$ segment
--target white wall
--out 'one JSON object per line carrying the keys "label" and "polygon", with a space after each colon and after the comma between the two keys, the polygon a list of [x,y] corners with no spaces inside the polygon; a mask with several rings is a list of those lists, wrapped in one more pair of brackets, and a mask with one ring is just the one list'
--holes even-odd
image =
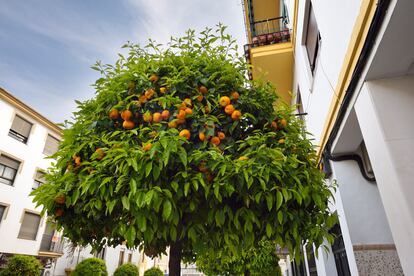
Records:
{"label": "white wall", "polygon": [[[23,113],[15,110],[12,106],[0,100],[0,109],[1,113],[0,120],[0,153],[7,155],[21,161],[20,167],[15,179],[13,187],[0,183],[0,203],[9,205],[6,217],[0,222],[0,235],[1,239],[0,246],[0,252],[37,255],[40,245],[41,240],[45,227],[45,218],[42,219],[35,241],[19,239],[17,237],[21,224],[21,220],[25,209],[31,211],[40,212],[42,209],[35,207],[29,194],[32,190],[34,178],[37,169],[41,169],[46,170],[49,166],[51,161],[46,159],[43,150],[47,135],[49,131],[42,125],[38,123]],[[7,135],[10,128],[16,112],[20,116],[26,119],[33,124],[27,145]],[[55,137],[59,137],[55,132]]]}
{"label": "white wall", "polygon": [[414,76],[408,76],[401,78],[388,79],[366,82],[364,85],[355,105],[356,112],[361,129],[377,180],[378,186],[392,234],[405,275],[414,275],[413,251],[414,245],[414,187],[413,183],[414,175],[414,129],[413,125],[414,111]]}

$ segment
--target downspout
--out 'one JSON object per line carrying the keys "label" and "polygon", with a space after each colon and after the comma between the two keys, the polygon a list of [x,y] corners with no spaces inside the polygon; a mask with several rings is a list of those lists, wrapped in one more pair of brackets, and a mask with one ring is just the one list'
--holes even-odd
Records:
{"label": "downspout", "polygon": [[338,134],[340,127],[344,120],[346,112],[350,105],[351,100],[355,94],[357,85],[371,53],[377,38],[391,0],[378,0],[377,6],[362,49],[352,76],[339,110],[338,114],[322,155],[322,159],[325,166],[328,178],[332,173],[330,169],[329,161],[336,161],[353,160],[357,162],[363,176],[366,180],[371,182],[375,181],[375,177],[371,177],[366,174],[361,158],[358,154],[332,155],[332,146]]}

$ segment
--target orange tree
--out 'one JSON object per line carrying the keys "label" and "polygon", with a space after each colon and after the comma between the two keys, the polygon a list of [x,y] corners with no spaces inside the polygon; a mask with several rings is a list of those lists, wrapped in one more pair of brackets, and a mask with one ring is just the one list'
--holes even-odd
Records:
{"label": "orange tree", "polygon": [[327,209],[331,191],[324,183],[322,173],[317,169],[313,146],[302,131],[302,123],[287,109],[275,109],[273,105],[276,98],[273,88],[268,84],[257,84],[246,79],[247,66],[237,54],[235,43],[220,24],[216,30],[206,29],[196,37],[193,31],[188,31],[185,37],[174,39],[164,48],[151,41],[148,46],[142,48],[134,44],[125,45],[129,52],[125,58],[122,54],[114,65],[103,65],[98,62],[93,68],[101,72],[103,76],[95,82],[96,96],[92,99],[79,103],[73,122],[67,124],[58,152],[53,156],[56,160],[47,177],[47,183],[33,192],[34,199],[55,220],[66,236],[75,243],[83,245],[90,244],[97,250],[104,245],[116,245],[125,242],[130,247],[142,246],[148,256],[155,256],[170,247],[170,275],[178,275],[182,257],[190,257],[203,248],[218,248],[223,245],[235,251],[255,244],[265,236],[296,253],[304,240],[320,245],[326,236],[330,238],[328,231],[333,217]]}

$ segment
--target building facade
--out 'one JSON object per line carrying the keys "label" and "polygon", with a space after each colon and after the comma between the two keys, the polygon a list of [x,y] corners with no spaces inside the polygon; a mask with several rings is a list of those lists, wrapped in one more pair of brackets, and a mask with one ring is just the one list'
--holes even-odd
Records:
{"label": "building facade", "polygon": [[[44,175],[53,160],[45,158],[57,151],[62,129],[14,97],[0,87],[0,225],[0,269],[4,267],[11,256],[17,254],[29,255],[37,257],[45,267],[44,275],[66,275],[66,271],[74,268],[77,263],[88,257],[93,257],[90,248],[72,248],[70,241],[63,238],[59,232],[55,231],[52,224],[48,220],[46,216],[41,216],[41,207],[36,207],[30,195],[31,191],[44,183]],[[109,246],[95,256],[99,257],[105,260],[110,276],[118,266],[124,263],[131,262],[138,265],[140,258],[139,250],[129,250],[123,244],[114,248]]]}
{"label": "building facade", "polygon": [[414,41],[411,28],[414,24],[414,2],[407,0],[351,0],[347,1],[297,0],[244,0],[244,9],[248,43],[245,47],[246,58],[253,66],[252,77],[271,81],[281,95],[281,100],[296,105],[301,117],[306,121],[307,130],[312,134],[321,164],[327,176],[327,185],[338,183],[332,210],[339,214],[339,223],[331,230],[337,236],[328,253],[321,249],[316,255],[312,245],[304,246],[305,263],[291,265],[285,275],[325,275],[329,276],[356,275],[414,275],[414,201],[410,200],[414,193],[413,179],[414,127],[409,123],[414,117]]}

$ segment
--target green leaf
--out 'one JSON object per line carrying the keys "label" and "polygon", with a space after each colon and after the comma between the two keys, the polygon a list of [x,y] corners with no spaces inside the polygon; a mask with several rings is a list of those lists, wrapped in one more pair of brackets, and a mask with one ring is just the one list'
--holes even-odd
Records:
{"label": "green leaf", "polygon": [[180,147],[179,150],[178,155],[179,153],[179,157],[181,162],[184,166],[185,168],[187,165],[187,153],[183,147]]}
{"label": "green leaf", "polygon": [[145,169],[146,173],[146,177],[148,177],[151,172],[152,168],[152,162],[148,162],[146,165]]}
{"label": "green leaf", "polygon": [[139,229],[141,232],[145,232],[147,228],[147,224],[145,216],[141,214],[137,215],[137,222]]}
{"label": "green leaf", "polygon": [[273,205],[273,198],[271,194],[266,194],[266,198],[267,206],[269,211],[272,209]]}
{"label": "green leaf", "polygon": [[225,220],[225,215],[223,211],[224,210],[218,210],[215,214],[215,219],[216,223],[218,226],[222,226],[224,224]]}
{"label": "green leaf", "polygon": [[121,198],[121,199],[123,206],[126,210],[129,210],[130,206],[129,200],[128,197],[124,196]]}
{"label": "green leaf", "polygon": [[187,196],[189,191],[190,185],[189,181],[188,183],[187,181],[184,186],[184,195]]}
{"label": "green leaf", "polygon": [[179,184],[175,181],[173,181],[172,180],[171,185],[175,192],[177,192],[178,188],[179,188]]}
{"label": "green leaf", "polygon": [[137,189],[137,184],[134,178],[131,178],[130,184],[131,192],[133,195],[136,193]]}
{"label": "green leaf", "polygon": [[145,201],[146,205],[149,205],[150,204],[155,192],[153,191],[155,190],[151,190],[147,192],[145,196]]}
{"label": "green leaf", "polygon": [[284,212],[280,211],[277,213],[277,217],[280,224],[284,223],[283,222],[283,213]]}
{"label": "green leaf", "polygon": [[172,205],[170,201],[169,200],[165,200],[163,206],[163,218],[167,220],[170,217],[172,209]]}
{"label": "green leaf", "polygon": [[283,202],[283,196],[281,192],[279,191],[277,191],[276,196],[276,210],[280,210],[279,209],[281,206]]}
{"label": "green leaf", "polygon": [[268,223],[267,222],[266,229],[266,234],[268,238],[270,238],[273,232],[273,230],[270,224]]}

